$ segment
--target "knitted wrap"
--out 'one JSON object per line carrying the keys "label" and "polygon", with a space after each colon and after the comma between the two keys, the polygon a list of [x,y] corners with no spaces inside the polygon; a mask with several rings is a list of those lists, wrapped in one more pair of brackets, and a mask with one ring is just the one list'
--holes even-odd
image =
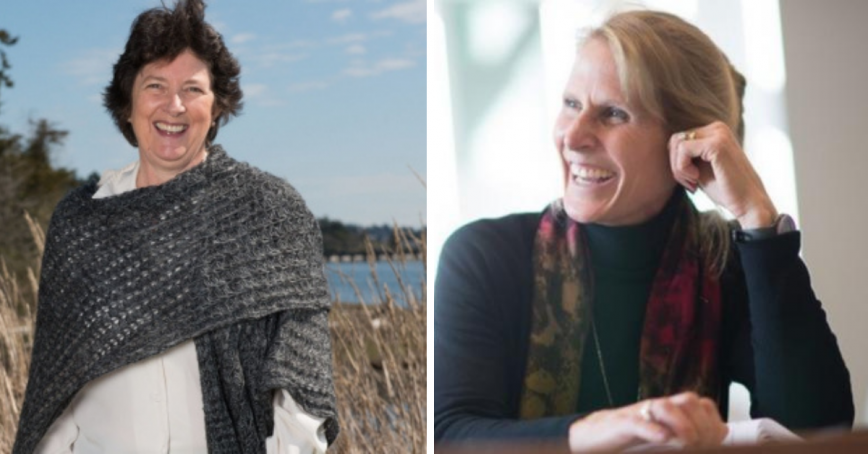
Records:
{"label": "knitted wrap", "polygon": [[95,178],[66,196],[57,207],[50,222],[43,261],[36,329],[30,374],[13,454],[30,453],[83,386],[101,375],[164,351],[190,338],[195,340],[200,371],[209,453],[265,453],[265,440],[273,430],[272,390],[285,388],[306,412],[324,418],[326,437],[331,444],[338,432],[332,374],[332,360],[327,317],[330,301],[324,275],[321,236],[316,221],[297,192],[283,180],[232,159],[218,146],[211,146],[208,160],[161,185],[143,188],[108,198],[92,199],[97,187]]}

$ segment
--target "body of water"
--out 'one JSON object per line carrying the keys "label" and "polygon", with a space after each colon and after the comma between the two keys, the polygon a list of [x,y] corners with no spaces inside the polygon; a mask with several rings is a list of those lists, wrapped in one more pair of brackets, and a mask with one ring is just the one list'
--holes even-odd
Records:
{"label": "body of water", "polygon": [[[422,300],[422,289],[421,284],[425,276],[423,265],[421,261],[409,261],[405,264],[393,263],[395,270],[391,267],[389,262],[377,261],[374,270],[379,280],[379,288],[375,283],[372,271],[367,262],[342,263],[326,263],[326,275],[332,300],[339,299],[343,302],[358,303],[362,301],[368,304],[384,302],[385,296],[384,285],[397,303],[407,305],[407,294],[413,294],[417,302]],[[406,290],[402,289],[395,271],[397,271]]]}

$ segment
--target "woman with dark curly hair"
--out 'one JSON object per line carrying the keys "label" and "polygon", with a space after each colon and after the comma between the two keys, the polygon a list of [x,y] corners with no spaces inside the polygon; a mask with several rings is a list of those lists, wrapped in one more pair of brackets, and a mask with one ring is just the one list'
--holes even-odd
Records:
{"label": "woman with dark curly hair", "polygon": [[324,276],[321,238],[316,221],[297,192],[284,181],[231,158],[215,141],[220,126],[241,111],[240,66],[213,27],[205,22],[202,0],[180,0],[173,9],[162,7],[145,11],[134,21],[126,47],[115,66],[113,78],[104,95],[105,105],[123,135],[139,152],[139,160],[120,170],[107,172],[70,193],[58,205],[49,226],[43,263],[32,363],[14,453],[204,453],[323,452],[338,434],[333,386],[328,322],[329,298]]}

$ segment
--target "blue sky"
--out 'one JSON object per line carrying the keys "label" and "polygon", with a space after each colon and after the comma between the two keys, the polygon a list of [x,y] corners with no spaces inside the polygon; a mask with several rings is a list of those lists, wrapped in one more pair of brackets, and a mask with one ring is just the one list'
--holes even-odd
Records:
{"label": "blue sky", "polygon": [[[245,105],[243,113],[221,129],[217,141],[232,155],[288,180],[303,195],[314,214],[365,225],[396,222],[417,227],[426,221],[426,191],[410,168],[426,178],[426,19],[425,0],[210,0],[205,18],[221,32],[227,45],[241,63]],[[16,45],[6,48],[15,87],[0,91],[0,123],[19,133],[28,130],[28,119],[46,118],[70,133],[65,146],[55,154],[55,161],[84,175],[122,166],[137,159],[137,150],[127,144],[101,105],[101,92],[110,80],[111,67],[124,47],[132,20],[143,10],[160,5],[159,0],[95,1],[4,0],[0,6],[0,27],[21,38]]]}

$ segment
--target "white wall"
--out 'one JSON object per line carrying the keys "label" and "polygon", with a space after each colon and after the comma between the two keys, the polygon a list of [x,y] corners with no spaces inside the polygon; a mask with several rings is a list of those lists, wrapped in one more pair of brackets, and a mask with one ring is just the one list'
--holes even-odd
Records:
{"label": "white wall", "polygon": [[824,305],[850,371],[859,425],[868,426],[866,393],[868,386],[868,250],[868,189],[865,182],[868,169],[868,25],[868,2],[857,0],[816,1],[812,0],[784,0],[780,2],[786,61],[788,117],[795,158],[798,196],[803,235],[803,255],[810,269],[814,289]]}

